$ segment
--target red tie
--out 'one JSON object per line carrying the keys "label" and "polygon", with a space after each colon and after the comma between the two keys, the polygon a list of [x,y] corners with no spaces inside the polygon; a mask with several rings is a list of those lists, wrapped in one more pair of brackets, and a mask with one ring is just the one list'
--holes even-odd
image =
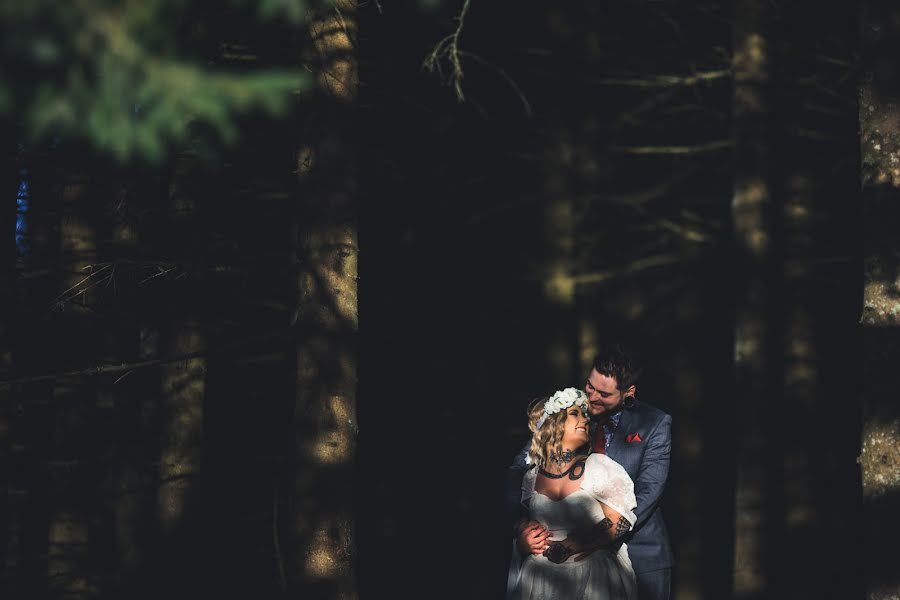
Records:
{"label": "red tie", "polygon": [[605,445],[606,437],[604,424],[597,424],[594,435],[593,446],[593,450],[595,453],[606,454],[606,450]]}

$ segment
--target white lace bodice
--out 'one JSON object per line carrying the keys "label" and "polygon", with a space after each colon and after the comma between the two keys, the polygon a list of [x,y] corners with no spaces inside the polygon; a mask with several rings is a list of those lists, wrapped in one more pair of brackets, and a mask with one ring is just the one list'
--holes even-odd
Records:
{"label": "white lace bodice", "polygon": [[604,454],[591,454],[586,460],[582,484],[579,489],[565,497],[555,501],[534,490],[538,469],[530,469],[523,478],[522,489],[522,502],[528,509],[531,517],[545,525],[551,533],[551,538],[555,540],[564,539],[571,530],[593,526],[604,518],[601,502],[622,515],[633,525],[636,519],[633,511],[636,506],[633,483],[629,476],[621,466]]}
{"label": "white lace bodice", "polygon": [[[558,565],[542,555],[521,555],[514,544],[507,589],[509,600],[637,600],[637,588],[634,572],[627,551],[627,545],[623,544],[613,553],[600,551],[594,552],[581,561],[573,556]],[[586,459],[585,470],[580,487],[557,502],[534,490],[537,469],[530,470],[524,477],[522,488],[522,499],[531,516],[549,529],[553,540],[563,540],[571,530],[593,526],[604,518],[602,503],[620,513],[633,524],[635,520],[634,509],[636,505],[632,481],[620,465],[605,455],[593,454]]]}

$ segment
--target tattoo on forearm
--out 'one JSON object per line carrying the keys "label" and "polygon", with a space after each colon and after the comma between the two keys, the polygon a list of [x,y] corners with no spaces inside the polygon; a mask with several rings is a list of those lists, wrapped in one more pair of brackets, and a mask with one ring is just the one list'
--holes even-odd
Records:
{"label": "tattoo on forearm", "polygon": [[620,517],[616,525],[615,538],[618,538],[630,531],[631,525],[629,521],[623,516]]}
{"label": "tattoo on forearm", "polygon": [[613,523],[608,517],[604,517],[604,519],[599,522],[597,526],[600,531],[605,531],[610,529],[613,527]]}

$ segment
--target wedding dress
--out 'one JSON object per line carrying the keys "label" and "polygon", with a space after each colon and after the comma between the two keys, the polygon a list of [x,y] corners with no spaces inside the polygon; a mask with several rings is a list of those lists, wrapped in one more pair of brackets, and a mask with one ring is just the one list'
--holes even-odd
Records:
{"label": "wedding dress", "polygon": [[[508,597],[514,600],[636,600],[637,595],[635,578],[626,545],[622,544],[617,550],[598,550],[584,559],[576,562],[574,556],[560,564],[555,564],[542,555],[522,557],[515,548],[508,581]],[[570,531],[589,528],[605,518],[600,502],[615,510],[633,524],[636,519],[633,510],[636,505],[632,481],[620,465],[604,454],[591,454],[586,460],[581,488],[556,501],[534,490],[538,469],[531,469],[525,474],[522,485],[522,502],[528,509],[530,518],[539,522],[551,532],[551,540],[558,541],[565,539]]]}

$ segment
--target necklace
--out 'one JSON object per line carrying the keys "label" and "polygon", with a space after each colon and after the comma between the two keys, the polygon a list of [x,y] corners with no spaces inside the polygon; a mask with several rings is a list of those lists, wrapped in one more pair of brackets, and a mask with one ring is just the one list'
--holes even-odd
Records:
{"label": "necklace", "polygon": [[564,471],[558,474],[548,473],[543,467],[539,468],[539,473],[544,476],[551,479],[560,479],[568,475],[569,479],[574,481],[580,479],[584,472],[585,466],[585,461],[577,461]]}
{"label": "necklace", "polygon": [[557,456],[555,455],[550,457],[550,459],[555,461],[559,465],[569,462],[573,459],[574,455],[573,450],[565,450],[563,453]]}

